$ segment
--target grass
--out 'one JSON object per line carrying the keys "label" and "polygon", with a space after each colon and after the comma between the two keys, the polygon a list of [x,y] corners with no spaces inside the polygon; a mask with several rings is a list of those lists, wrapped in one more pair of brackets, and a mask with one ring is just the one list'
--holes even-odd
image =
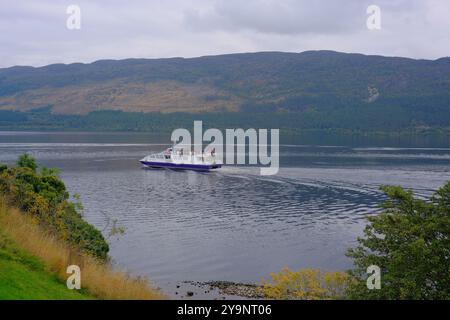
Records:
{"label": "grass", "polygon": [[[0,198],[0,298],[7,299],[87,299],[91,298],[108,299],[134,299],[138,300],[157,299],[164,299],[165,297],[162,293],[152,287],[145,278],[134,278],[122,271],[113,269],[111,265],[97,260],[68,245],[45,230],[32,217],[6,205],[5,201]],[[65,284],[68,275],[66,270],[68,265],[78,265],[81,269],[81,291],[68,290]]]}
{"label": "grass", "polygon": [[90,299],[94,298],[84,291],[68,290],[66,286],[58,280],[56,276],[46,271],[43,262],[21,250],[9,239],[4,234],[0,233],[0,299],[17,300],[35,300],[39,299],[66,300],[73,300]]}
{"label": "grass", "polygon": [[44,262],[22,250],[0,230],[0,299],[62,299],[66,300],[73,299],[92,299],[93,297],[88,295],[85,291],[81,291],[68,290],[66,286],[53,274],[46,271]]}

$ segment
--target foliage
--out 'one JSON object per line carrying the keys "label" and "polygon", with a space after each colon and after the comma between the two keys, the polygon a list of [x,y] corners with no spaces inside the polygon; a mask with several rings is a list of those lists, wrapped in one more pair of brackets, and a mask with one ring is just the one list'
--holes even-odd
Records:
{"label": "foliage", "polygon": [[194,120],[202,120],[206,126],[222,129],[229,128],[278,128],[286,133],[301,133],[313,130],[323,133],[330,131],[356,134],[367,133],[411,133],[423,135],[431,134],[443,134],[448,136],[450,127],[450,111],[435,112],[431,110],[419,112],[409,108],[388,105],[382,106],[373,104],[362,106],[347,106],[336,109],[329,107],[317,108],[313,107],[302,110],[266,111],[264,106],[255,105],[240,112],[176,113],[142,112],[127,112],[107,110],[94,112],[84,115],[68,115],[60,114],[23,112],[28,117],[24,120],[16,122],[6,121],[0,122],[1,130],[48,130],[123,131],[168,133],[177,128],[191,128]]}
{"label": "foliage", "polygon": [[75,210],[77,212],[82,216],[84,215],[84,206],[81,201],[81,198],[79,194],[73,194],[72,197],[74,200],[72,203]]}
{"label": "foliage", "polygon": [[263,291],[265,296],[270,299],[289,299],[312,300],[335,299],[345,299],[347,289],[350,285],[351,279],[347,273],[343,272],[324,272],[318,269],[304,269],[294,272],[285,267],[280,273],[271,273],[272,282],[263,280]]}
{"label": "foliage", "polygon": [[35,160],[27,154],[24,154],[20,156],[17,162],[17,165],[20,167],[28,168],[35,172],[37,168],[37,164]]}
{"label": "foliage", "polygon": [[106,259],[109,247],[101,233],[91,225],[82,219],[82,217],[77,210],[81,206],[77,203],[73,203],[69,201],[69,194],[66,189],[64,182],[58,177],[58,170],[43,168],[39,171],[35,160],[28,155],[24,155],[19,158],[17,167],[8,168],[0,172],[0,194],[6,196],[10,202],[32,216],[40,223],[54,232],[60,237],[101,259]]}
{"label": "foliage", "polygon": [[59,176],[60,170],[57,168],[53,168],[41,167],[41,175],[44,176]]}
{"label": "foliage", "polygon": [[[426,201],[414,197],[411,191],[406,191],[399,186],[381,187],[389,199],[383,205],[384,211],[379,215],[370,217],[364,232],[364,237],[358,239],[359,245],[348,252],[348,256],[354,259],[356,268],[351,273],[358,281],[351,286],[350,297],[357,299],[450,299],[450,182],[448,182]],[[371,265],[378,265],[381,269],[381,290],[368,290],[366,286],[366,268]]]}

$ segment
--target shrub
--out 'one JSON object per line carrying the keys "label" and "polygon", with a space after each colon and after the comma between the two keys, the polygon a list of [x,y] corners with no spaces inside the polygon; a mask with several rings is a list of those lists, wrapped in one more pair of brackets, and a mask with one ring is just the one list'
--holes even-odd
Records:
{"label": "shrub", "polygon": [[36,171],[37,167],[37,164],[34,158],[33,158],[27,154],[24,154],[20,156],[17,162],[17,165],[18,167],[29,168],[33,171]]}
{"label": "shrub", "polygon": [[272,282],[263,280],[263,291],[265,296],[270,299],[285,299],[312,300],[335,299],[344,299],[351,280],[348,274],[344,272],[324,272],[318,269],[304,269],[294,272],[285,267],[280,273],[271,273]]}
{"label": "shrub", "polygon": [[19,166],[3,169],[0,173],[0,193],[6,196],[14,206],[18,206],[22,210],[33,217],[44,226],[50,229],[61,238],[68,241],[95,256],[102,259],[106,259],[109,248],[102,234],[90,224],[83,220],[81,215],[76,209],[80,205],[69,202],[69,194],[66,189],[64,182],[58,177],[58,170],[43,168],[38,172],[38,167],[35,160],[27,155],[22,155],[17,162]]}

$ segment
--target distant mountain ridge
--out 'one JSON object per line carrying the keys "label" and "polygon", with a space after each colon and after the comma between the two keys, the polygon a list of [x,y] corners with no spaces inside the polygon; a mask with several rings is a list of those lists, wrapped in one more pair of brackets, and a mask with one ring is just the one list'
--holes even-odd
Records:
{"label": "distant mountain ridge", "polygon": [[329,113],[349,114],[358,113],[366,117],[377,117],[377,112],[392,112],[399,117],[407,113],[407,121],[416,125],[429,125],[450,126],[450,57],[433,60],[417,60],[406,58],[349,54],[330,51],[307,51],[300,53],[266,52],[223,55],[188,58],[103,60],[88,64],[56,64],[43,67],[15,67],[0,69],[0,110],[28,111],[40,108],[51,108],[52,113],[84,115],[94,111],[117,110],[132,112],[186,112],[191,113],[239,111],[245,112]]}

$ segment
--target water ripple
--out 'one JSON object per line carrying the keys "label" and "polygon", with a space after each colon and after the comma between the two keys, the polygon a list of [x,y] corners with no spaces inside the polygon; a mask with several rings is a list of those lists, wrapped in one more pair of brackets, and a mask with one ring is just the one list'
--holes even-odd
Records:
{"label": "water ripple", "polygon": [[285,266],[293,268],[306,267],[321,267],[327,269],[344,269],[350,266],[344,252],[362,232],[366,216],[379,212],[378,204],[385,199],[378,187],[384,184],[396,184],[413,189],[418,196],[425,197],[450,178],[450,149],[354,148],[345,147],[281,146],[282,168],[277,176],[261,177],[257,167],[227,166],[219,171],[208,174],[162,170],[141,170],[137,160],[151,151],[159,151],[163,143],[146,144],[123,138],[120,143],[98,143],[91,136],[88,144],[79,135],[74,142],[47,142],[34,137],[32,142],[0,142],[0,161],[12,162],[24,151],[37,157],[40,163],[52,167],[60,167],[70,193],[79,193],[86,209],[85,218],[103,231],[114,220],[126,229],[125,235],[118,238],[111,238],[111,254],[116,262],[137,273],[147,275],[156,282],[171,280],[209,280],[256,281]]}

